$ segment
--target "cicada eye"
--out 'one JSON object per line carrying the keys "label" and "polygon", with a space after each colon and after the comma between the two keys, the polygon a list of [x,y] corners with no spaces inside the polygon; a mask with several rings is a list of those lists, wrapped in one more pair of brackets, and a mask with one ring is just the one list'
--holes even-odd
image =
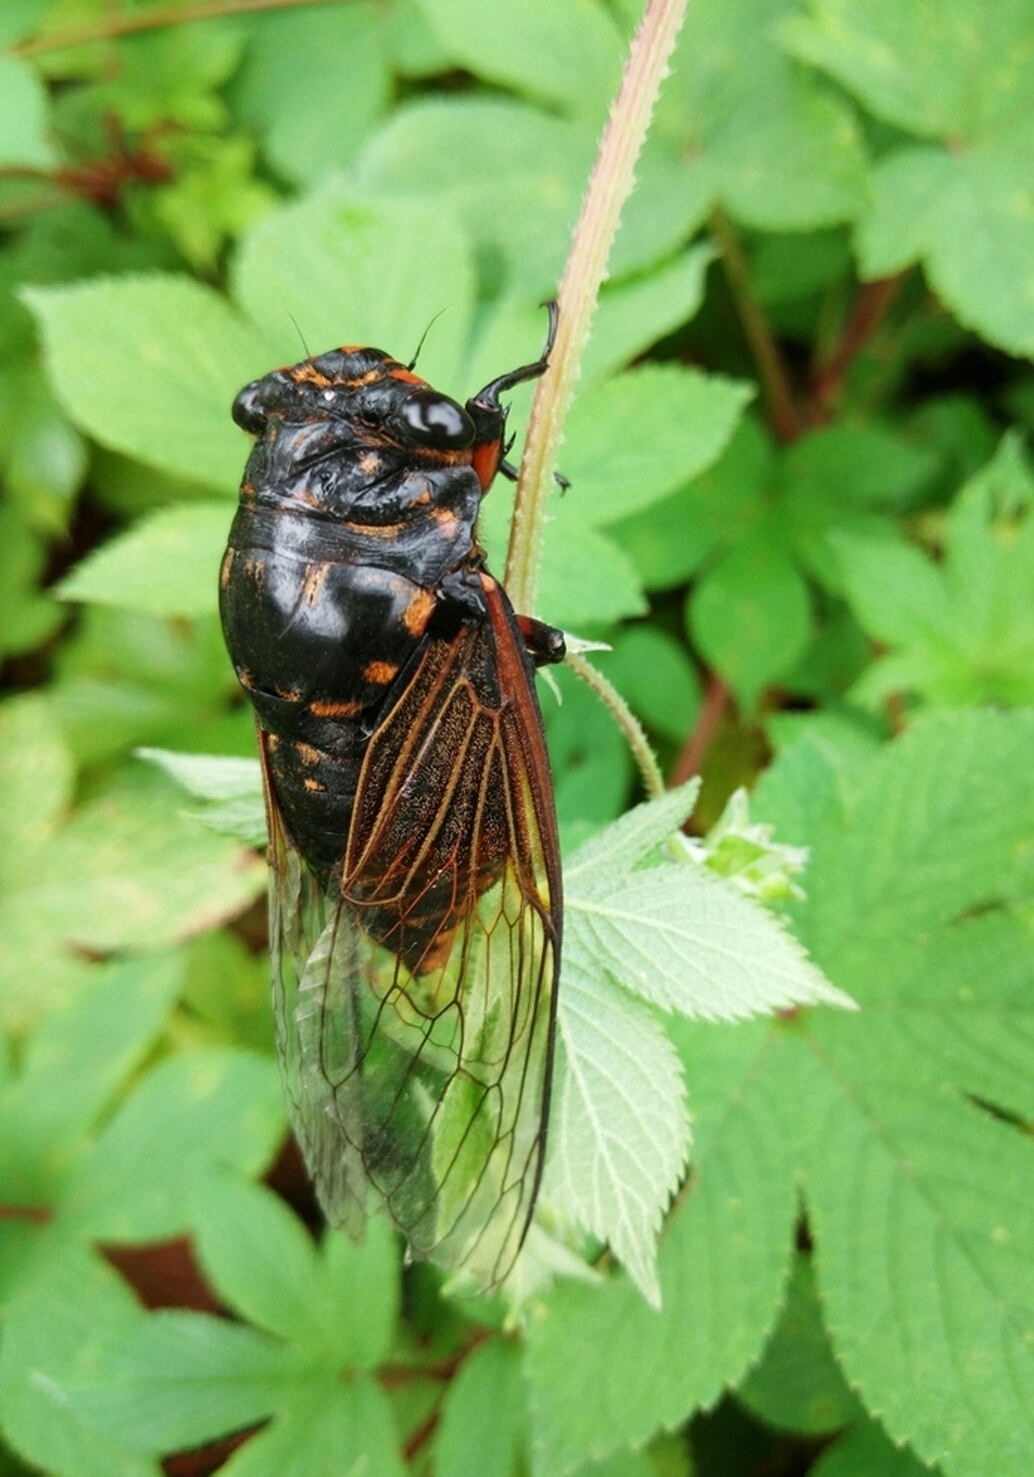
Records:
{"label": "cicada eye", "polygon": [[423,443],[438,449],[465,449],[473,444],[475,433],[474,424],[467,412],[456,402],[430,389],[413,391],[400,406],[399,415],[406,428]]}
{"label": "cicada eye", "polygon": [[240,391],[233,402],[232,415],[236,424],[249,433],[258,435],[264,431],[268,418],[265,408],[261,401],[261,389],[262,381],[253,381]]}

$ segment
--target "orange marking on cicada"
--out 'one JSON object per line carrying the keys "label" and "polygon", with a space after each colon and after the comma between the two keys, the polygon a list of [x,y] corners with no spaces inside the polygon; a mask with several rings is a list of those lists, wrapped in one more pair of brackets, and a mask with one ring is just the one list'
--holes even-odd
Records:
{"label": "orange marking on cicada", "polygon": [[421,635],[426,629],[437,603],[433,594],[419,586],[411,598],[401,617],[402,623],[407,632],[413,635]]}
{"label": "orange marking on cicada", "polygon": [[366,681],[374,685],[381,686],[387,685],[397,674],[398,670],[397,664],[381,660],[377,660],[368,663],[363,667],[362,674]]}
{"label": "orange marking on cicada", "polygon": [[364,704],[360,701],[335,702],[316,700],[311,700],[308,706],[310,711],[317,717],[329,719],[345,719],[357,716],[362,711]]}

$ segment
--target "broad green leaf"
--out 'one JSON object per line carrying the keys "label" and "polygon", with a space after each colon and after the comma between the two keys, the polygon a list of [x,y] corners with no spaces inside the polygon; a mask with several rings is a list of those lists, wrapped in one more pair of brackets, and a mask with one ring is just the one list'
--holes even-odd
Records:
{"label": "broad green leaf", "polygon": [[48,137],[47,98],[45,90],[37,74],[28,62],[12,56],[0,56],[0,165],[47,169],[54,164],[54,152]]}
{"label": "broad green leaf", "polygon": [[572,482],[572,494],[556,511],[561,527],[567,506],[577,504],[580,516],[593,525],[607,525],[655,503],[704,470],[722,454],[743,408],[753,394],[751,386],[673,366],[649,365],[614,377],[577,399],[565,426],[564,473]]}
{"label": "broad green leaf", "polygon": [[541,570],[537,610],[553,624],[576,633],[608,626],[623,618],[644,614],[645,603],[635,571],[622,548],[605,533],[582,522],[577,510],[567,511],[559,511],[550,528]]}
{"label": "broad green leaf", "polygon": [[51,704],[40,694],[24,695],[0,705],[0,891],[14,889],[24,882],[27,868],[36,866],[36,858],[56,834],[72,796],[74,765]]}
{"label": "broad green leaf", "polygon": [[260,768],[257,760],[208,755],[195,755],[145,747],[135,751],[138,757],[158,765],[189,793],[204,804],[192,814],[199,822],[218,834],[235,838],[256,849],[263,849],[267,843],[267,826]]}
{"label": "broad green leaf", "polygon": [[39,875],[26,877],[6,905],[32,911],[38,928],[50,930],[69,944],[100,950],[164,947],[238,913],[261,891],[265,877],[262,861],[183,816],[179,799],[165,780],[125,783],[78,809],[68,826],[49,844]]}
{"label": "broad green leaf", "polygon": [[723,205],[743,223],[765,230],[798,231],[854,219],[865,203],[864,156],[859,126],[846,107],[780,51],[772,34],[776,21],[796,7],[793,0],[701,0],[689,8],[673,60],[673,75],[661,96],[657,125],[662,138],[680,146],[686,162],[686,186]]}
{"label": "broad green leaf", "polygon": [[700,682],[685,646],[655,626],[641,623],[622,628],[613,642],[613,650],[596,658],[600,668],[630,704],[637,717],[666,738],[681,744],[692,729],[700,705]]}
{"label": "broad green leaf", "polygon": [[[506,285],[530,300],[555,293],[597,143],[597,127],[570,122],[516,100],[484,95],[467,98],[417,100],[398,109],[361,151],[355,170],[358,187],[375,195],[431,199],[437,220],[459,218],[481,251],[490,252],[495,266],[505,262]],[[453,301],[451,293],[435,305],[433,312]]]}
{"label": "broad green leaf", "polygon": [[[26,1203],[52,1204],[69,1172],[84,1151],[83,1137],[114,1091],[147,1051],[182,986],[185,961],[181,953],[99,965],[66,1009],[51,1014],[29,1039],[22,1070],[0,1098],[0,1138],[4,1143],[5,1199],[24,1198]],[[21,1188],[12,1183],[12,1170],[25,1178]]]}
{"label": "broad green leaf", "polygon": [[36,1468],[61,1477],[160,1477],[160,1466],[132,1448],[119,1431],[105,1435],[95,1430],[69,1402],[69,1387],[93,1367],[106,1343],[144,1320],[142,1312],[123,1281],[98,1255],[84,1248],[64,1246],[58,1256],[47,1259],[45,1274],[24,1287],[7,1312],[0,1359],[0,1425],[11,1448]]}
{"label": "broad green leaf", "polygon": [[328,1231],[318,1251],[307,1229],[279,1198],[264,1188],[224,1177],[212,1178],[198,1216],[197,1247],[207,1277],[239,1315],[324,1360],[348,1369],[372,1367],[387,1355],[393,1334],[398,1292],[397,1257],[393,1237],[383,1221],[370,1224],[363,1246],[357,1247],[342,1235]]}
{"label": "broad green leaf", "polygon": [[518,7],[505,0],[420,0],[420,9],[455,63],[486,79],[600,121],[620,82],[624,48],[619,31],[603,9],[585,0],[526,0]]}
{"label": "broad green leaf", "polygon": [[656,1265],[656,1243],[662,1216],[683,1172],[689,1146],[690,1130],[677,1056],[652,1013],[627,1000],[591,967],[593,961],[566,940],[558,1013],[556,1080],[551,1107],[550,1154],[543,1193],[547,1203],[556,1205],[562,1214],[610,1245],[645,1298],[656,1308],[661,1304]]}
{"label": "broad green leaf", "polygon": [[167,1058],[145,1078],[123,1104],[70,1177],[57,1228],[60,1234],[88,1235],[97,1240],[137,1242],[183,1235],[193,1224],[213,1169],[228,1166],[251,1175],[265,1168],[283,1132],[283,1105],[276,1067],[270,1059],[236,1049],[206,1049]]}
{"label": "broad green leaf", "polygon": [[146,610],[156,615],[190,617],[217,609],[219,563],[226,544],[232,512],[227,502],[195,503],[161,509],[140,520],[131,530],[90,553],[60,584],[57,592],[66,600],[90,601]]}
{"label": "broad green leaf", "polygon": [[707,662],[728,681],[745,707],[752,709],[764,687],[783,676],[804,651],[809,633],[809,596],[801,575],[782,551],[757,539],[740,546],[715,565],[694,589],[686,606],[690,632]]}
{"label": "broad green leaf", "polygon": [[573,856],[566,877],[567,934],[564,947],[587,966],[590,961],[630,992],[666,1010],[710,1020],[735,1020],[755,1013],[818,1004],[849,1006],[851,1002],[827,984],[793,937],[782,929],[772,914],[706,868],[693,861],[666,861],[629,872],[615,869],[612,858],[586,848]]}
{"label": "broad green leaf", "polygon": [[178,753],[159,749],[143,748],[136,755],[158,765],[196,798],[210,801],[252,799],[261,804],[262,792],[261,772],[258,760],[212,755]]}
{"label": "broad green leaf", "polygon": [[935,1074],[916,1067],[912,1053],[896,1048],[891,1032],[878,1032],[866,1051],[858,1038],[848,1045],[824,1033],[816,1043],[816,1063],[824,1058],[826,1093],[810,1136],[805,1191],[816,1241],[819,1279],[836,1350],[852,1383],[897,1439],[906,1439],[925,1460],[942,1464],[946,1472],[994,1471],[1016,1477],[1027,1471],[1034,1437],[1034,1410],[1028,1397],[1034,1375],[1029,1312],[1034,1296],[1034,1247],[1029,1212],[1029,1187],[1034,1166],[1034,1149],[1017,1131],[944,1091]]}
{"label": "broad green leaf", "polygon": [[634,868],[671,837],[692,812],[700,787],[700,780],[694,779],[648,803],[636,806],[583,844],[569,861],[564,875],[590,895],[602,878],[605,886]]}
{"label": "broad green leaf", "polygon": [[227,109],[218,90],[238,67],[243,41],[241,30],[231,21],[210,15],[204,22],[156,28],[120,38],[118,69],[98,67],[98,80],[67,100],[69,107],[87,117],[118,116],[132,132],[174,128],[215,132],[227,122]]}
{"label": "broad green leaf", "polygon": [[1029,974],[1030,849],[1034,843],[1034,794],[1028,757],[1034,730],[1030,713],[961,712],[929,718],[870,761],[857,756],[852,775],[802,744],[785,751],[762,785],[759,804],[813,847],[809,896],[792,908],[817,959],[864,1007],[853,1023],[815,1015],[791,1042],[784,1066],[784,1095],[800,1104],[796,1124],[819,1280],[833,1346],[849,1380],[894,1436],[948,1472],[1024,1473],[1034,1437],[1029,1309],[1034,1305],[1034,1253],[1028,1195],[1034,1151],[1009,1117],[992,1116],[980,1104],[990,1102],[1027,1117],[1034,1023],[1022,979]]}
{"label": "broad green leaf", "polygon": [[235,298],[263,329],[273,349],[258,372],[265,373],[279,362],[292,363],[343,343],[372,345],[406,362],[413,356],[422,334],[438,313],[443,313],[420,353],[420,372],[445,391],[453,391],[459,357],[467,337],[473,297],[473,275],[468,242],[462,224],[429,200],[364,202],[336,184],[268,215],[245,239],[236,258],[233,283]]}
{"label": "broad green leaf", "polygon": [[519,1349],[510,1342],[498,1337],[489,1339],[467,1357],[446,1389],[434,1442],[436,1477],[512,1477],[526,1446],[526,1401]]}
{"label": "broad green leaf", "polygon": [[874,1421],[853,1426],[833,1444],[825,1449],[810,1470],[810,1477],[877,1477],[928,1477],[931,1469],[920,1461],[908,1448],[893,1443]]}
{"label": "broad green leaf", "polygon": [[721,456],[704,472],[674,494],[649,508],[644,516],[620,520],[610,528],[611,535],[628,552],[648,589],[666,589],[686,582],[715,550],[740,543],[766,514],[775,475],[775,459],[768,439],[754,418],[749,415],[740,420]]}
{"label": "broad green leaf", "polygon": [[1030,508],[1034,481],[1006,440],[996,458],[959,495],[944,525],[944,562],[938,565],[916,547],[894,540],[867,540],[842,533],[831,537],[850,603],[865,631],[891,649],[864,673],[854,691],[862,701],[878,702],[894,691],[917,695],[932,705],[961,705],[988,702],[1014,704],[1034,702],[1034,523]]}
{"label": "broad green leaf", "polygon": [[876,116],[906,132],[925,137],[947,137],[972,142],[1029,107],[1034,85],[1034,14],[1025,2],[983,8],[969,0],[926,0],[902,7],[891,0],[808,0],[802,12],[785,18],[778,33],[792,53],[826,70],[857,95]]}
{"label": "broad green leaf", "polygon": [[368,1473],[380,1477],[404,1477],[408,1470],[399,1453],[399,1437],[388,1396],[370,1375],[361,1372],[346,1380],[314,1379],[306,1389],[293,1391],[290,1406],[236,1451],[220,1470],[228,1477],[344,1477]]}
{"label": "broad green leaf", "polygon": [[180,276],[126,276],[65,287],[25,289],[23,295],[40,323],[51,381],[76,424],[104,445],[172,473],[223,488],[236,487],[247,455],[247,442],[228,415],[233,398],[243,384],[269,367],[269,351],[256,331],[249,327],[210,289]]}
{"label": "broad green leaf", "polygon": [[680,254],[670,264],[630,281],[604,285],[581,366],[580,388],[624,367],[665,335],[694,317],[704,297],[706,271],[714,257],[713,247],[701,243]]}
{"label": "broad green leaf", "polygon": [[100,1435],[148,1456],[199,1445],[253,1424],[291,1405],[292,1395],[312,1381],[313,1369],[288,1345],[248,1327],[215,1317],[177,1310],[164,1310],[140,1319],[124,1330],[116,1330],[98,1351],[93,1369],[68,1387],[67,1395],[74,1414]]}
{"label": "broad green leaf", "polygon": [[[795,1196],[789,1142],[779,1103],[769,1091],[766,1058],[770,1027],[759,1023],[731,1028],[682,1023],[678,1032],[700,1040],[691,1056],[682,1048],[694,1128],[693,1174],[670,1217],[659,1251],[661,1310],[651,1308],[632,1284],[618,1278],[601,1287],[559,1281],[528,1326],[526,1364],[533,1428],[534,1470],[538,1477],[562,1477],[586,1459],[644,1442],[660,1426],[675,1428],[696,1408],[714,1403],[726,1385],[735,1384],[758,1354],[775,1319],[789,1263]],[[602,1362],[585,1356],[590,1349],[605,1351]]]}
{"label": "broad green leaf", "polygon": [[35,526],[64,530],[68,524],[72,502],[85,477],[87,460],[86,445],[59,405],[41,366],[34,357],[28,365],[12,365],[0,378],[0,447],[8,490],[21,501]]}
{"label": "broad green leaf", "polygon": [[843,512],[852,507],[909,505],[928,485],[937,470],[937,455],[876,422],[866,425],[840,424],[821,428],[797,439],[788,447],[781,464],[781,479],[787,492],[805,500],[828,500]]}
{"label": "broad green leaf", "polygon": [[303,182],[315,181],[347,162],[388,101],[390,81],[381,36],[382,18],[371,4],[350,5],[253,16],[242,65],[232,84],[232,97],[242,121],[263,131],[265,153],[274,167],[287,178]]}
{"label": "broad green leaf", "polygon": [[798,1252],[787,1291],[787,1301],[761,1361],[738,1388],[737,1399],[768,1424],[780,1429],[811,1435],[822,1435],[845,1427],[860,1415],[859,1407],[833,1357],[823,1322],[810,1259]]}
{"label": "broad green leaf", "polygon": [[1034,142],[1034,119],[1023,117],[965,152],[933,148],[903,150],[878,165],[873,174],[873,209],[860,226],[858,246],[863,275],[880,277],[922,259],[932,287],[960,322],[1011,353],[1032,357],[1034,348],[1034,235],[1031,228],[1032,208],[1026,194],[1027,168]]}

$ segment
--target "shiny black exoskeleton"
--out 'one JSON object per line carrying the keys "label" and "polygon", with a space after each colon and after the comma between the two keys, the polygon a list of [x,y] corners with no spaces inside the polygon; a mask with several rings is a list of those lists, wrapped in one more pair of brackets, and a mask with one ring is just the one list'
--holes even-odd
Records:
{"label": "shiny black exoskeleton", "polygon": [[[423,643],[439,625],[485,618],[479,582],[470,577],[484,562],[474,531],[480,502],[503,460],[506,413],[498,394],[544,371],[555,334],[555,308],[551,308],[549,338],[541,360],[499,377],[462,407],[377,348],[345,347],[270,374],[241,390],[232,409],[237,423],[258,438],[248,462],[221,574],[220,608],[227,645],[237,673],[257,713],[270,783],[292,842],[325,885],[341,865],[360,768],[368,741],[404,684]],[[550,646],[538,659],[557,660],[563,649],[558,634],[541,627]]]}

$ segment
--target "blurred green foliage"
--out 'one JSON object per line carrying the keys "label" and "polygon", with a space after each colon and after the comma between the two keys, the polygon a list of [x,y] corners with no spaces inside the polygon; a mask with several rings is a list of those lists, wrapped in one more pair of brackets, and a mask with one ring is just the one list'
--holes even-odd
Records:
{"label": "blurred green foliage", "polygon": [[[1034,1466],[1034,1009],[1034,749],[1034,187],[1034,0],[692,0],[611,262],[567,435],[540,585],[543,617],[614,648],[594,658],[641,717],[672,780],[702,771],[701,831],[742,784],[780,843],[811,848],[784,921],[859,1013],[798,1010],[736,1026],[683,1018],[701,977],[733,979],[664,914],[665,867],[640,870],[639,910],[598,982],[571,975],[564,1078],[629,1126],[612,1159],[559,1124],[545,1188],[625,1259],[529,1286],[517,1330],[498,1304],[457,1303],[377,1226],[363,1247],[312,1232],[313,1209],[288,1151],[265,1000],[260,861],[239,798],[194,773],[193,795],[224,805],[222,831],[138,747],[248,759],[254,739],[217,627],[216,573],[247,448],[227,409],[247,379],[342,341],[373,343],[408,359],[432,317],[420,371],[457,398],[535,352],[639,7],[638,0],[357,0],[240,12],[143,0],[7,0],[0,17],[0,1213],[0,1471],[68,1477],[157,1477],[164,1457],[228,1440],[176,1469],[255,1477],[414,1473],[418,1477],[710,1477],[775,1470],[824,1477],[1027,1477]],[[564,671],[561,704],[542,691],[566,850],[574,850],[572,938],[610,898],[590,840],[637,797],[629,754],[605,709]],[[682,1163],[682,1081],[694,1127],[689,1174],[668,1212],[653,1270],[651,1202],[631,1203],[656,1149],[655,1199]],[[511,504],[504,485],[487,499],[482,534],[499,571]],[[652,950],[655,972],[632,1005],[615,990]],[[732,914],[750,976],[749,917]]]}

